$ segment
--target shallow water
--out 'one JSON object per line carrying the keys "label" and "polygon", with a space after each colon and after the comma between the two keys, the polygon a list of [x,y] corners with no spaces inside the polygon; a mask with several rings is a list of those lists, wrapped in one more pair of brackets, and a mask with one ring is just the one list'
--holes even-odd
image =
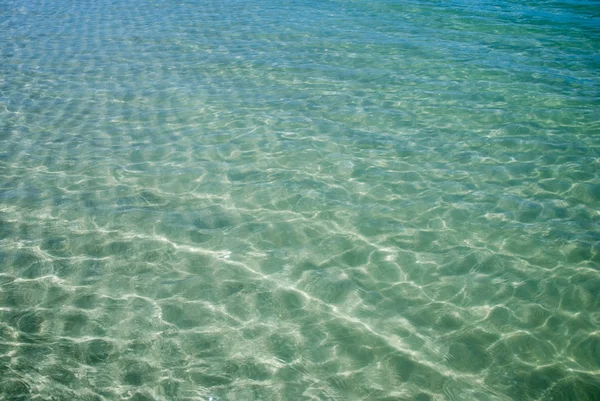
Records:
{"label": "shallow water", "polygon": [[0,1],[0,400],[430,400],[600,400],[600,14],[594,1],[371,1],[198,1]]}

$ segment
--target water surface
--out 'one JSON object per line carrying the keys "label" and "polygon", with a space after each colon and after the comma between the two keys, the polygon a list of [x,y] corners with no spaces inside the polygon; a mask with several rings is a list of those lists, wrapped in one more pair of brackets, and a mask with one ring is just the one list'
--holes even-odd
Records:
{"label": "water surface", "polygon": [[600,15],[595,1],[391,1],[312,0],[144,1],[0,0],[0,400],[364,400],[549,401],[600,400]]}

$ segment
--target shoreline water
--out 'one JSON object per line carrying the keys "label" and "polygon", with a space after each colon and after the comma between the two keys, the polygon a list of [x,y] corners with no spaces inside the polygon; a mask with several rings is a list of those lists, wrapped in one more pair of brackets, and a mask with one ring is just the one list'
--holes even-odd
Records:
{"label": "shoreline water", "polygon": [[597,400],[600,339],[600,229],[599,41],[598,19],[588,2],[482,2],[308,1],[152,2],[115,0],[85,3],[0,0],[0,170],[0,400],[59,399],[104,400],[430,400]]}

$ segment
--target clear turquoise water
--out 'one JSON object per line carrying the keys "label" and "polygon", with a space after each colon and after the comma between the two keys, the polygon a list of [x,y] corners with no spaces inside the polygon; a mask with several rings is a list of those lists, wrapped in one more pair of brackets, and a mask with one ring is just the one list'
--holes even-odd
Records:
{"label": "clear turquoise water", "polygon": [[0,0],[0,400],[378,400],[516,400],[525,401],[600,400],[600,7],[596,1],[387,1],[315,0],[141,1]]}

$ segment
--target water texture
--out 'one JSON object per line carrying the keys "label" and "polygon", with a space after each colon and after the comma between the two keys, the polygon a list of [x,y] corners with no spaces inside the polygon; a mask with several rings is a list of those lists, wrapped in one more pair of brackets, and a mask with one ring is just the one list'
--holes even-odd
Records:
{"label": "water texture", "polygon": [[600,400],[600,9],[597,1],[523,1],[168,0],[0,0],[0,400],[214,400],[537,401]]}

